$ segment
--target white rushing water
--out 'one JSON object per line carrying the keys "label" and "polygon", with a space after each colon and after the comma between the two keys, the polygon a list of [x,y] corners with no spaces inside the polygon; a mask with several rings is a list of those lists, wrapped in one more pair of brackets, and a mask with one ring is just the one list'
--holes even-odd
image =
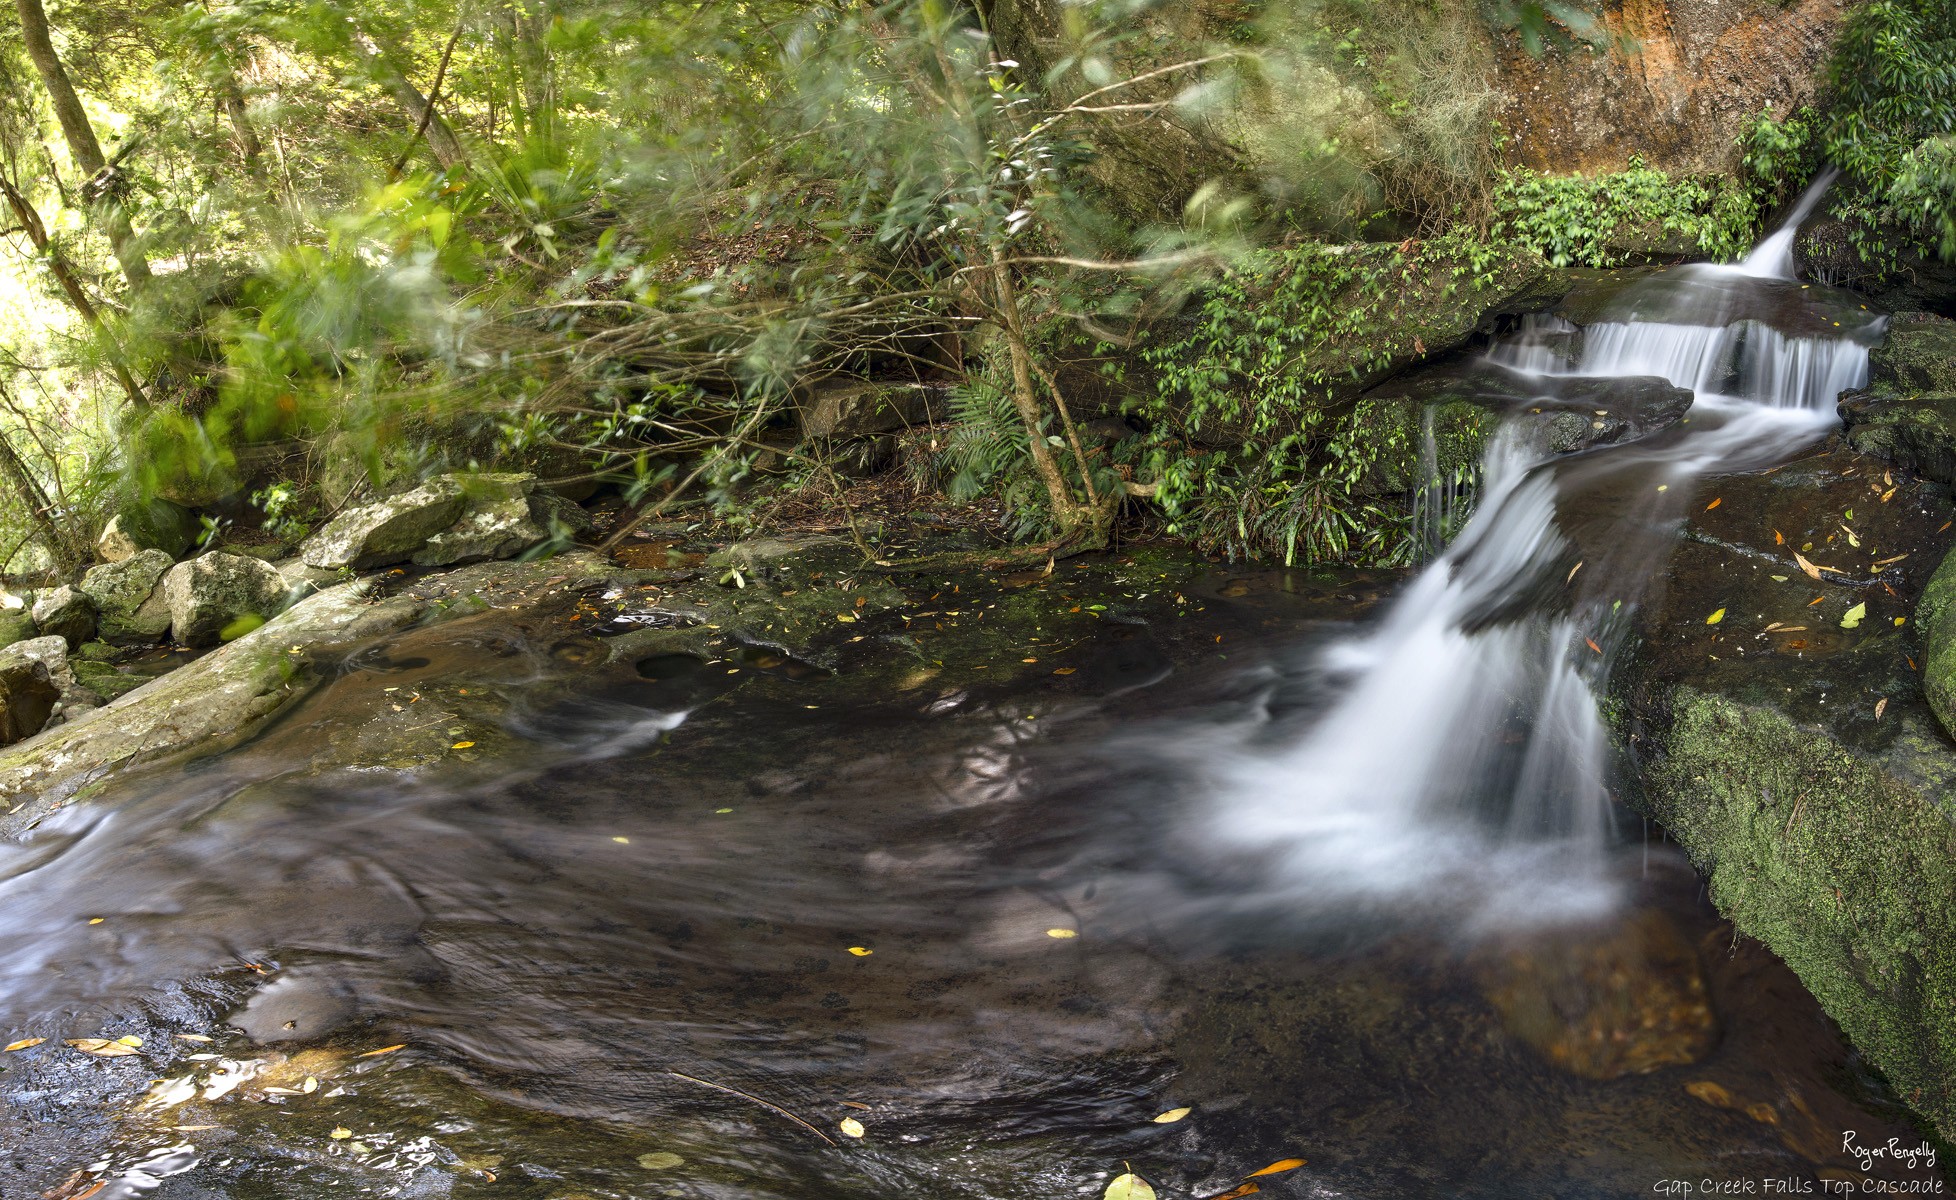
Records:
{"label": "white rushing water", "polygon": [[[1281,749],[1238,750],[1220,768],[1218,831],[1225,844],[1269,854],[1298,903],[1348,911],[1352,905],[1415,906],[1483,922],[1580,917],[1611,902],[1598,862],[1609,843],[1612,745],[1596,703],[1612,651],[1649,577],[1661,566],[1696,478],[1710,471],[1764,467],[1811,441],[1833,422],[1836,395],[1867,380],[1867,347],[1804,309],[1787,334],[1758,315],[1802,303],[1799,287],[1777,280],[1791,269],[1792,226],[1818,202],[1817,188],[1744,265],[1680,267],[1627,292],[1584,331],[1551,316],[1532,319],[1488,360],[1513,371],[1517,412],[1541,414],[1560,381],[1656,377],[1695,393],[1686,424],[1649,438],[1560,458],[1547,454],[1526,418],[1506,422],[1487,450],[1479,508],[1450,548],[1414,579],[1377,629],[1329,648],[1319,663],[1340,694],[1333,707]],[[1577,495],[1608,517],[1579,542],[1563,529],[1564,507]]]}

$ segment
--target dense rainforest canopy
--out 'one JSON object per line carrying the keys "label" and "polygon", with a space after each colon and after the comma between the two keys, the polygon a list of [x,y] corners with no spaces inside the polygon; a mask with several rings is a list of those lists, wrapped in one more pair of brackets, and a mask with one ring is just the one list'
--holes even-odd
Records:
{"label": "dense rainforest canopy", "polygon": [[[1531,264],[1601,266],[1668,253],[1736,257],[1814,174],[1837,166],[1835,276],[1868,287],[1956,252],[1956,12],[1935,0],[1873,0],[1848,15],[1809,103],[1753,117],[1728,173],[1683,176],[1632,160],[1622,171],[1554,176],[1517,166],[1494,68],[1501,57],[1636,54],[1635,36],[1583,5],[1334,0],[1218,7],[1147,3],[610,3],[605,0],[171,3],[15,1],[0,49],[0,193],[6,201],[0,323],[0,549],[15,574],[73,569],[110,515],[161,496],[198,514],[207,540],[255,529],[292,541],[356,495],[399,488],[446,465],[522,463],[572,493],[615,487],[626,506],[762,524],[785,497],[841,500],[850,477],[895,463],[919,491],[1002,500],[1005,532],[1050,550],[1102,544],[1119,519],[1162,521],[1216,549],[1320,559],[1404,560],[1415,544],[1403,486],[1380,481],[1413,435],[1360,393],[1388,369],[1451,347],[1527,284]],[[820,395],[874,382],[935,388],[899,445],[807,419]]]}

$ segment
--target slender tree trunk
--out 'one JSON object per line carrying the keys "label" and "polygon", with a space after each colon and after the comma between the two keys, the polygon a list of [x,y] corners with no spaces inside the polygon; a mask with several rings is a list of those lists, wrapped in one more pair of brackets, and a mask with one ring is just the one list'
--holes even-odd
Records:
{"label": "slender tree trunk", "polygon": [[1014,281],[997,245],[991,248],[991,276],[999,314],[1006,335],[1013,378],[1012,400],[1026,430],[1033,468],[1047,491],[1063,538],[1081,531],[1083,523],[1091,522],[1092,508],[1076,503],[1057,461],[1045,439],[1042,407],[1035,378],[1031,348],[1023,328]]}
{"label": "slender tree trunk", "polygon": [[118,382],[133,403],[140,407],[148,405],[148,398],[109,339],[102,316],[66,259],[53,244],[37,211],[12,181],[0,176],[0,195],[4,197],[18,225],[47,264],[59,287],[77,313],[102,336],[107,357]]}
{"label": "slender tree trunk", "polygon": [[387,89],[417,125],[425,124],[427,144],[439,164],[446,170],[466,163],[466,155],[452,130],[439,114],[431,111],[430,102],[404,74],[387,48],[363,32],[354,36],[353,43],[373,77]]}
{"label": "slender tree trunk", "polygon": [[260,162],[262,144],[250,120],[244,94],[228,62],[219,62],[216,88],[219,100],[231,125],[235,141],[246,171],[255,178],[262,177]]}
{"label": "slender tree trunk", "polygon": [[0,433],[0,476],[18,500],[41,541],[53,560],[62,580],[70,579],[83,561],[82,555],[55,518],[52,504],[38,481],[33,476],[4,433]]}
{"label": "slender tree trunk", "polygon": [[[41,0],[15,0],[22,31],[23,42],[49,96],[73,158],[90,178],[102,172],[107,165],[88,117],[52,43],[49,25]],[[112,197],[103,204],[107,233],[114,253],[132,289],[139,287],[151,278],[149,265],[135,238],[128,216],[120,201]]]}

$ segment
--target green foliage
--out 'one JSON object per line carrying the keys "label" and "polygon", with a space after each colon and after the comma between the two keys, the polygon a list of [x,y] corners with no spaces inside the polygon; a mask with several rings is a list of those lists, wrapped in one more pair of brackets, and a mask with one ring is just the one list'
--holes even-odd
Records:
{"label": "green foliage", "polygon": [[976,371],[951,393],[951,423],[931,460],[946,497],[962,502],[988,495],[999,496],[1012,516],[1015,536],[1030,537],[1050,531],[1053,517],[1043,491],[1028,466],[1025,429],[1014,407],[999,355],[991,354],[983,369]]}
{"label": "green foliage", "polygon": [[1642,249],[1674,244],[1687,251],[1725,261],[1742,256],[1755,239],[1760,214],[1750,192],[1722,179],[1672,176],[1633,159],[1627,170],[1598,177],[1545,175],[1524,169],[1508,172],[1494,198],[1494,237],[1514,239],[1557,264],[1608,268],[1629,261]]}
{"label": "green foliage", "polygon": [[1276,554],[1288,561],[1404,562],[1412,553],[1410,521],[1370,496],[1368,485],[1384,461],[1409,454],[1414,431],[1381,415],[1370,401],[1345,399],[1351,383],[1420,346],[1422,312],[1489,284],[1511,257],[1473,235],[1458,233],[1412,248],[1300,243],[1251,255],[1207,293],[1186,335],[1143,350],[1162,382],[1161,396],[1143,407],[1155,430],[1143,462],[1159,482],[1157,497],[1174,530],[1232,555]]}

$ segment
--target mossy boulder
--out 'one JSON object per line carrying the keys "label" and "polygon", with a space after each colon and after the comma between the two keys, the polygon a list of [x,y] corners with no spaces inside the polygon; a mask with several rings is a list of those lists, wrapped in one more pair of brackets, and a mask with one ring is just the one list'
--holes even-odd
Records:
{"label": "mossy boulder", "polygon": [[101,637],[110,638],[156,638],[168,631],[171,621],[169,606],[160,586],[163,577],[175,564],[170,555],[158,549],[144,549],[124,559],[91,568],[83,577],[78,589],[93,600],[99,612]]}
{"label": "mossy boulder", "polygon": [[0,647],[11,645],[17,642],[38,636],[38,630],[34,623],[30,610],[24,607],[16,609],[0,609]]}
{"label": "mossy boulder", "polygon": [[[1614,710],[1641,768],[1641,805],[1691,854],[1722,913],[1785,960],[1908,1104],[1949,1136],[1956,1133],[1956,771],[1956,756],[1935,712],[1937,622],[1956,589],[1956,568],[1938,572],[1956,512],[1944,487],[1892,476],[1886,466],[1837,445],[1774,470],[1708,480],[1702,493],[1720,504],[1693,503],[1684,538],[1638,621],[1640,637],[1613,680]],[[1814,580],[1795,557],[1832,568]]]}
{"label": "mossy boulder", "polygon": [[69,665],[80,685],[107,701],[111,701],[150,682],[146,678],[126,674],[111,663],[71,658]]}
{"label": "mossy boulder", "polygon": [[1956,393],[1956,321],[1923,313],[1897,314],[1890,325],[1885,342],[1870,352],[1870,380],[1876,386],[1886,386],[1905,393]]}
{"label": "mossy boulder", "polygon": [[32,610],[34,624],[42,635],[57,635],[65,639],[71,648],[94,637],[98,622],[98,612],[95,602],[88,594],[73,587],[65,585],[45,592],[36,598]]}
{"label": "mossy boulder", "polygon": [[1956,485],[1956,392],[1898,394],[1886,389],[1870,389],[1844,394],[1838,407],[1846,427],[1846,441],[1857,450],[1944,484]]}
{"label": "mossy boulder", "polygon": [[1946,556],[1924,590],[1917,607],[1916,628],[1923,652],[1922,686],[1927,702],[1945,730],[1956,736],[1956,553]]}

